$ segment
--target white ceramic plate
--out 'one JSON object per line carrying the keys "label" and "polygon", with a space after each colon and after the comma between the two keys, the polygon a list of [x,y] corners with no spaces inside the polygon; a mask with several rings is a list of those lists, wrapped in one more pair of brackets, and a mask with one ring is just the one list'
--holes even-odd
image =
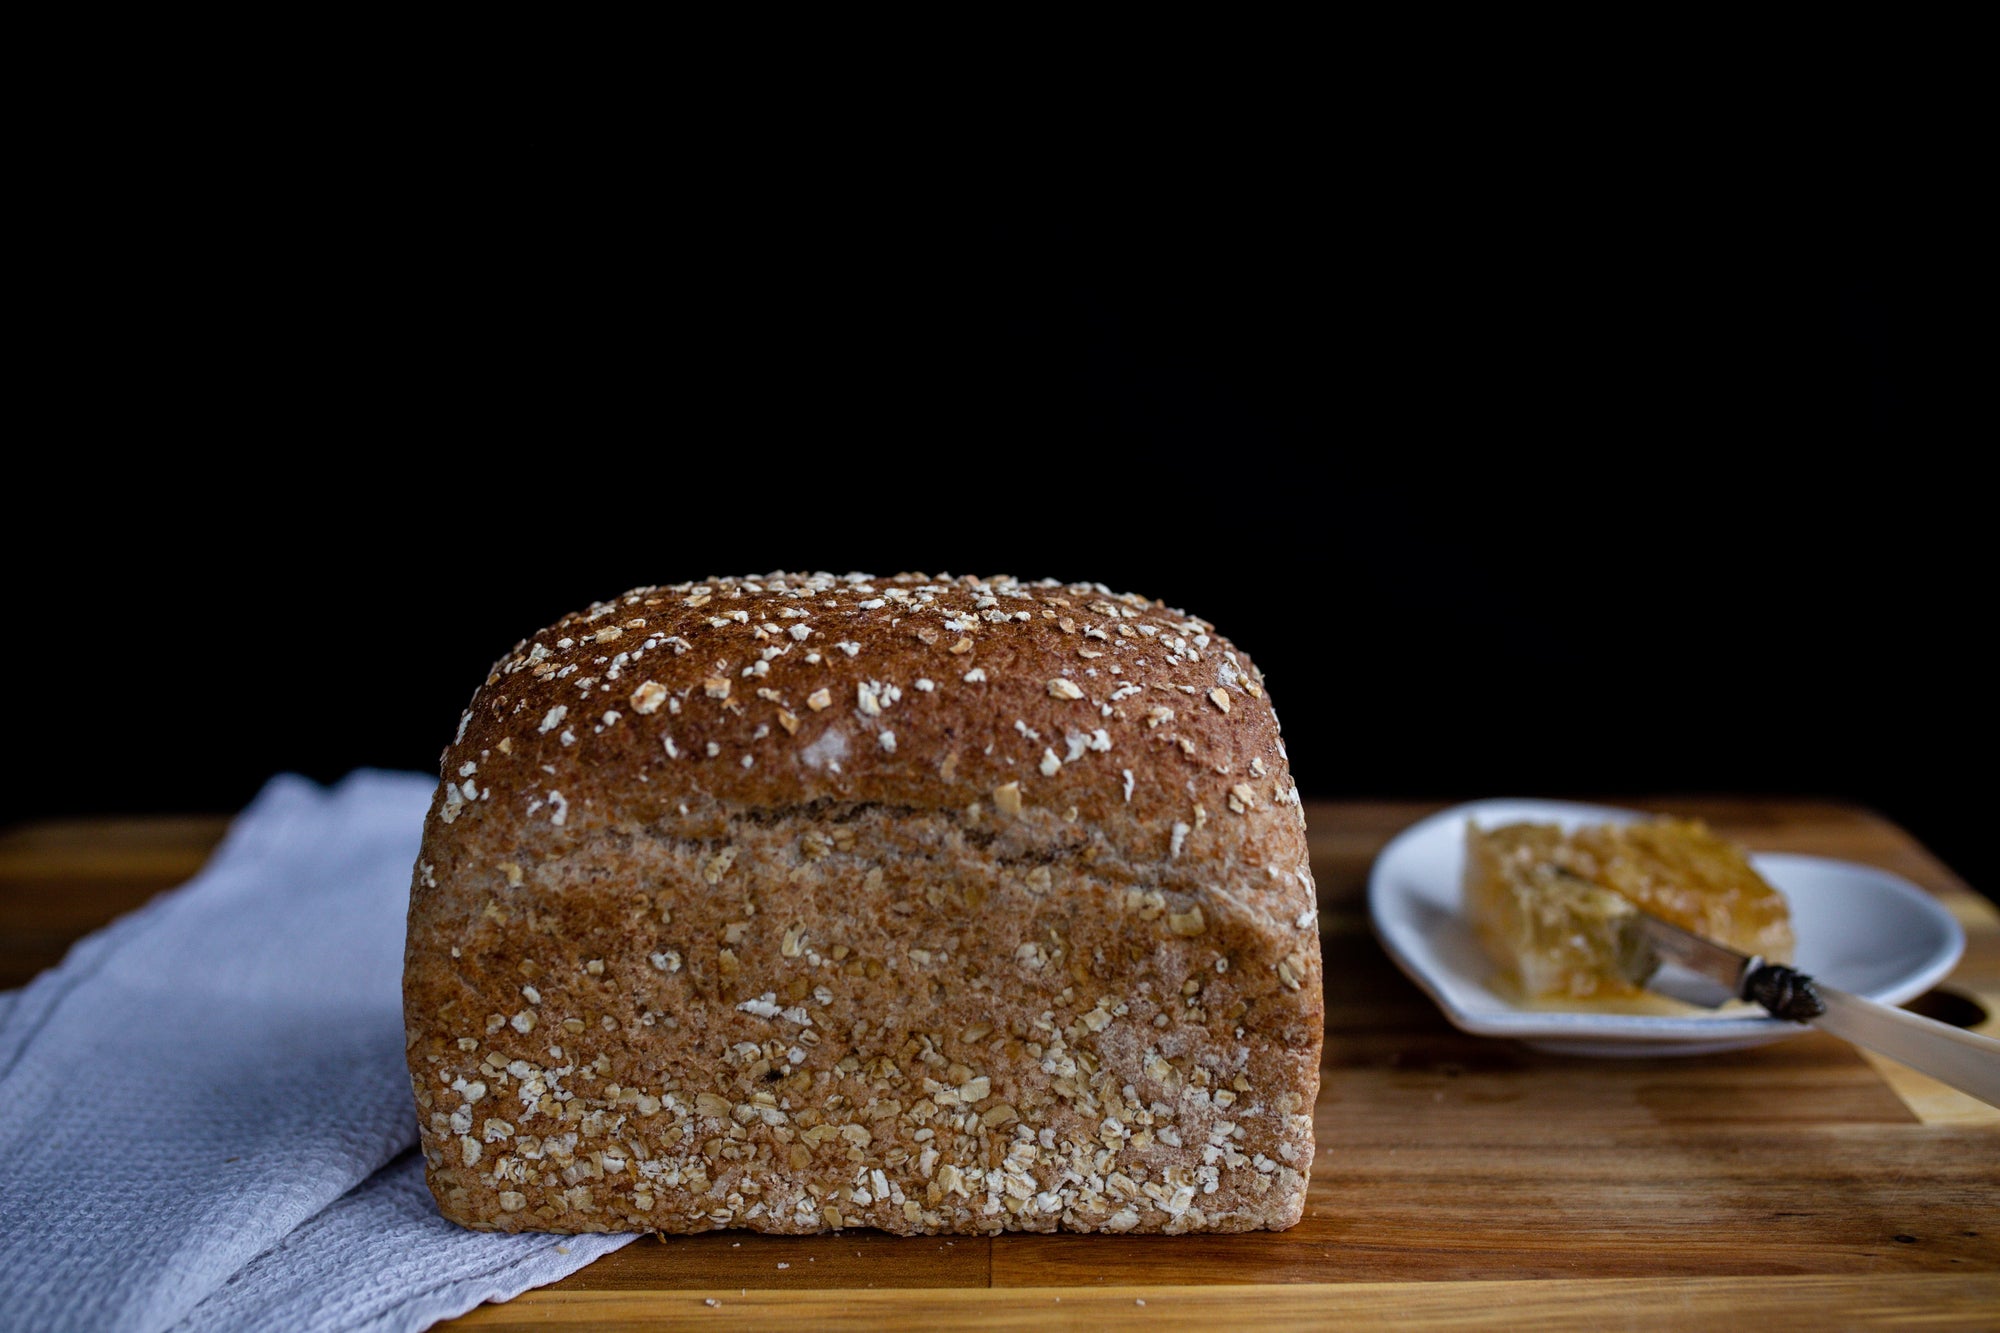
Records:
{"label": "white ceramic plate", "polygon": [[[1676,1012],[1634,1013],[1525,1008],[1505,998],[1461,908],[1461,881],[1466,821],[1475,820],[1484,828],[1520,820],[1573,826],[1645,818],[1631,810],[1541,800],[1497,799],[1469,803],[1435,814],[1400,833],[1381,853],[1370,872],[1369,905],[1376,932],[1397,965],[1436,1001],[1453,1024],[1470,1033],[1519,1039],[1539,1048],[1569,1054],[1616,1056],[1694,1054],[1759,1044],[1806,1030],[1748,1005],[1712,1011],[1662,1001]],[[1795,967],[1830,985],[1892,1005],[1923,993],[1950,971],[1964,950],[1963,930],[1929,894],[1890,872],[1850,862],[1793,854],[1755,854],[1752,863],[1788,899],[1796,938]]]}

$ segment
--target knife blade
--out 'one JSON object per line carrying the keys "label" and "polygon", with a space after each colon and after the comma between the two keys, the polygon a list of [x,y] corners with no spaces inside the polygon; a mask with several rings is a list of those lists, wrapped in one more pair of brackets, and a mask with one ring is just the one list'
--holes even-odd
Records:
{"label": "knife blade", "polygon": [[[1648,987],[1713,1009],[1732,999],[1755,1001],[1778,1018],[1804,1023],[1821,1015],[1826,1007],[1812,978],[1785,965],[1768,963],[1760,956],[1743,954],[1636,908],[1620,932],[1619,967],[1633,984]],[[1682,978],[1668,978],[1672,984],[1660,984],[1662,968],[1678,968],[1694,975],[1695,985]]]}
{"label": "knife blade", "polygon": [[1631,983],[1714,1009],[1732,998],[1755,1002],[1780,1019],[1810,1024],[1932,1076],[1991,1105],[2000,1106],[2000,1041],[1830,987],[1788,966],[1741,953],[1635,908],[1619,929],[1617,966]]}

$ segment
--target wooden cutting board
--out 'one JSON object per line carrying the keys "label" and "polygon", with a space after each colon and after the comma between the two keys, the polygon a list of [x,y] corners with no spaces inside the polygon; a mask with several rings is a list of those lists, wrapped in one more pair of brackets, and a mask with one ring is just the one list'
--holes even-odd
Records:
{"label": "wooden cutting board", "polygon": [[[456,1321],[467,1329],[713,1326],[721,1319],[805,1327],[1044,1326],[1284,1327],[1353,1322],[1405,1327],[1689,1327],[1760,1318],[1833,1327],[2000,1328],[2000,1111],[1814,1031],[1758,1048],[1711,1056],[1608,1060],[1556,1056],[1456,1031],[1384,955],[1368,927],[1364,883],[1374,855],[1399,830],[1438,807],[1413,803],[1335,802],[1306,807],[1322,902],[1328,1027],[1308,1216],[1286,1233],[1180,1238],[1042,1236],[900,1238],[861,1232],[792,1239],[731,1232],[636,1242],[562,1281]],[[223,827],[219,819],[87,821],[22,828],[0,837],[0,986],[19,985],[82,933],[194,872]],[[1969,949],[1950,979],[1915,1007],[1987,1013],[1978,1030],[2000,1032],[2000,916],[1900,829],[1865,811],[1819,802],[1659,797],[1624,804],[1701,817],[1756,850],[1819,853],[1883,866],[1938,895],[1966,928]]]}

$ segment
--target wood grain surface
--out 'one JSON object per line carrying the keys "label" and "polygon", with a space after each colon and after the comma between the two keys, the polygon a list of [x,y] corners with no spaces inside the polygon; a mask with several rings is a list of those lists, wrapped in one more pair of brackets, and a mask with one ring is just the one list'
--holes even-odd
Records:
{"label": "wood grain surface", "polygon": [[[1613,1060],[1558,1056],[1458,1032],[1386,958],[1370,931],[1363,897],[1368,866],[1389,837],[1437,807],[1409,802],[1310,803],[1306,811],[1322,904],[1328,1026],[1316,1156],[1306,1218],[1289,1232],[1220,1237],[1036,1236],[901,1238],[859,1231],[805,1238],[729,1233],[636,1242],[560,1282],[464,1317],[466,1328],[567,1327],[614,1329],[739,1322],[854,1329],[938,1321],[980,1328],[1114,1325],[1287,1327],[1355,1323],[1392,1327],[1711,1328],[1727,1318],[1808,1321],[1835,1327],[2000,1328],[2000,1111],[1818,1032],[1723,1055]],[[0,834],[0,986],[18,985],[56,961],[71,940],[193,873],[225,825],[221,819],[178,818],[37,824]],[[1968,932],[1968,952],[1947,982],[1913,1007],[1982,1017],[1977,1030],[2000,1032],[2000,916],[1901,830],[1866,811],[1815,801],[1640,796],[1623,804],[1701,817],[1754,849],[1838,856],[1890,869],[1940,896]]]}

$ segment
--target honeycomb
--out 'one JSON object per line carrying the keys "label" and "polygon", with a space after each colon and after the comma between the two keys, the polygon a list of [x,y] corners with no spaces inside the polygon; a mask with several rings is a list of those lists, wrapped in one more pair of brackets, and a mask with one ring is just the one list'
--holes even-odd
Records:
{"label": "honeycomb", "polygon": [[1744,850],[1716,835],[1700,821],[1660,818],[1627,825],[1591,825],[1567,832],[1553,825],[1519,823],[1484,830],[1468,820],[1463,892],[1466,907],[1480,944],[1523,999],[1622,999],[1641,993],[1621,976],[1616,963],[1622,922],[1636,907],[1738,951],[1789,962],[1794,944],[1788,907],[1781,895],[1754,870]]}

